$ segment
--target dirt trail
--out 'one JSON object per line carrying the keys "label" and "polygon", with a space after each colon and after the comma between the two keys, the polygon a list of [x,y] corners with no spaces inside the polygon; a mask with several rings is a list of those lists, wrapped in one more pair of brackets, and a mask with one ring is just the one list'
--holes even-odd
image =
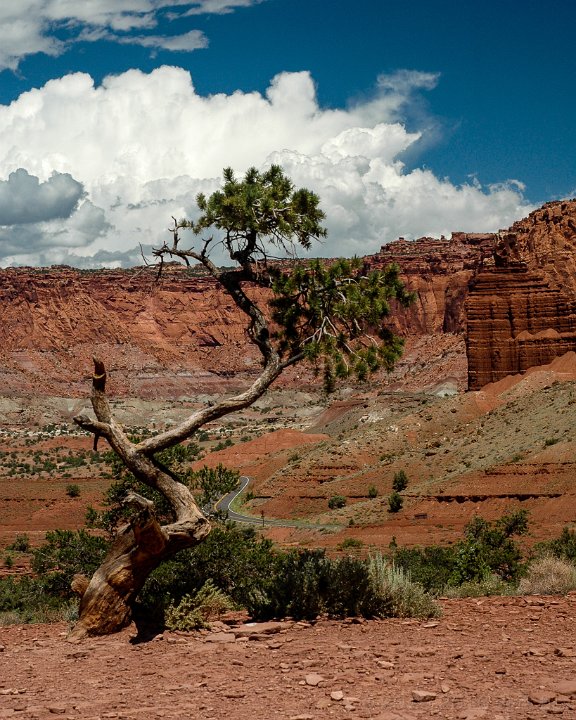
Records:
{"label": "dirt trail", "polygon": [[391,620],[363,622],[273,623],[262,626],[217,626],[213,633],[166,633],[140,645],[130,642],[135,630],[73,646],[66,642],[64,625],[2,627],[0,638],[0,716],[40,720],[57,717],[91,720],[115,719],[234,720],[312,720],[365,718],[375,720],[421,720],[438,717],[447,720],[533,720],[555,716],[570,720],[576,718],[576,593],[567,597],[491,598],[443,601],[444,617],[433,621]]}

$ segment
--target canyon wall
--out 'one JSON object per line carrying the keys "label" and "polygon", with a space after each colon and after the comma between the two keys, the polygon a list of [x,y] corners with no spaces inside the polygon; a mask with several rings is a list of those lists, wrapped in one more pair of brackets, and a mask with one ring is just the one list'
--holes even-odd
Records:
{"label": "canyon wall", "polygon": [[378,254],[366,257],[368,267],[381,268],[393,262],[400,266],[403,279],[409,289],[416,293],[415,303],[409,309],[395,308],[393,316],[393,325],[400,334],[407,336],[412,334],[433,335],[440,333],[463,333],[466,326],[465,304],[469,283],[477,274],[488,259],[492,257],[497,234],[464,233],[454,232],[450,240],[424,237],[413,241],[401,239],[383,246]]}
{"label": "canyon wall", "polygon": [[[259,372],[259,355],[246,339],[244,317],[212,279],[193,270],[170,264],[157,283],[155,269],[80,271],[69,267],[0,269],[0,395],[42,394],[84,397],[91,372],[91,358],[95,353],[105,358],[111,370],[115,394],[143,397],[177,397],[216,392],[245,385]],[[403,362],[414,356],[422,367],[447,353],[445,340],[467,337],[468,376],[471,389],[542,363],[576,347],[576,201],[550,203],[505,231],[494,234],[453,233],[451,240],[426,238],[413,241],[399,240],[383,246],[379,253],[365,257],[367,268],[379,268],[396,261],[408,287],[416,293],[416,303],[407,310],[395,308],[391,320],[394,330],[420,345]],[[292,369],[281,383],[304,383],[305,371]],[[462,364],[462,381],[467,372]]]}
{"label": "canyon wall", "polygon": [[[105,358],[111,370],[115,394],[143,397],[175,397],[222,391],[245,384],[259,371],[259,354],[246,339],[244,317],[210,277],[178,265],[168,265],[158,283],[154,269],[80,271],[69,267],[0,269],[0,395],[35,393],[59,395],[85,395],[91,371],[91,358],[95,353]],[[391,322],[396,331],[411,338],[422,336],[437,338],[444,333],[462,334],[465,324],[464,306],[469,280],[477,273],[484,259],[491,256],[495,236],[455,233],[451,241],[425,238],[412,242],[401,240],[382,247],[381,252],[366,258],[367,267],[378,268],[397,261],[408,287],[416,292],[416,302],[409,310],[395,308]],[[418,357],[420,363],[446,352],[445,342],[425,342],[426,351]],[[307,381],[304,369],[289,372],[283,382],[295,384]]]}
{"label": "canyon wall", "polygon": [[466,305],[467,325],[466,339],[468,363],[468,387],[473,390],[512,374],[522,373],[532,366],[549,363],[556,357],[576,348],[576,200],[549,203],[512,226],[509,230],[498,233],[492,262],[486,264],[472,281]]}

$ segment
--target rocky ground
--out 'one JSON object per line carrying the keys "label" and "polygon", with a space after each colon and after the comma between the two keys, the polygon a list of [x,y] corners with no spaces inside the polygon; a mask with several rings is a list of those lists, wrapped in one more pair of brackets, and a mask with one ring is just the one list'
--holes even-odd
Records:
{"label": "rocky ground", "polygon": [[375,720],[422,720],[429,717],[450,720],[535,720],[549,717],[576,718],[576,593],[565,597],[492,598],[442,601],[444,615],[437,620],[323,621],[309,623],[216,624],[212,633],[165,633],[138,643],[133,626],[119,635],[89,640],[79,646],[67,643],[65,625],[15,626],[2,628],[0,651],[0,716],[41,720],[56,717],[92,720],[111,718],[134,720],[141,718],[260,720],[309,720],[365,718]]}

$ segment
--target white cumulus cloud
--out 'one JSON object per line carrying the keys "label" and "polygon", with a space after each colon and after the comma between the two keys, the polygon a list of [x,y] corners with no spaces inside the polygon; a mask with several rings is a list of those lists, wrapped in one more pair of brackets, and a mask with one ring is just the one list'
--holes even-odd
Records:
{"label": "white cumulus cloud", "polygon": [[71,74],[23,94],[9,106],[0,106],[0,181],[21,169],[46,184],[56,172],[82,185],[87,200],[70,217],[27,226],[37,234],[28,256],[25,249],[16,254],[10,227],[0,235],[0,263],[63,262],[121,262],[134,259],[137,245],[157,245],[165,240],[170,217],[194,216],[196,193],[215,190],[224,166],[231,166],[240,174],[253,165],[262,169],[273,162],[281,164],[297,184],[319,192],[326,215],[330,238],[314,252],[321,255],[366,254],[400,235],[448,234],[453,230],[490,231],[505,227],[531,210],[522,196],[522,188],[511,181],[483,189],[476,181],[459,186],[424,169],[406,170],[401,156],[419,143],[425,130],[408,132],[402,121],[402,111],[416,93],[435,87],[437,75],[407,71],[380,78],[374,95],[345,109],[324,109],[318,104],[314,82],[308,72],[282,73],[273,78],[266,92],[198,95],[189,73],[180,68],[163,66],[148,74],[135,70],[107,78],[97,87],[87,74]]}
{"label": "white cumulus cloud", "polygon": [[[201,31],[195,29],[179,34],[161,34],[140,35],[130,34],[137,30],[150,30],[156,28],[161,16],[173,21],[194,15],[230,13],[237,9],[260,3],[265,0],[188,0],[0,0],[0,69],[17,69],[22,59],[33,54],[42,53],[52,56],[60,55],[72,44],[79,41],[89,42],[104,40],[112,42],[137,44],[155,49],[162,49],[177,52],[187,52],[207,47],[208,41]],[[63,40],[57,35],[60,30],[65,30],[67,40]]]}

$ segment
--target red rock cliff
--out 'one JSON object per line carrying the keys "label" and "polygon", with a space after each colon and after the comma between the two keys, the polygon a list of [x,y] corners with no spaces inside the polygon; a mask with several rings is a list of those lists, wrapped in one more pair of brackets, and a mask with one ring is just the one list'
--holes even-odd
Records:
{"label": "red rock cliff", "polygon": [[524,372],[530,367],[551,362],[554,358],[576,348],[576,200],[547,204],[510,228],[498,234],[492,265],[483,269],[471,283],[470,292],[466,305],[467,323],[466,343],[467,347],[469,389],[476,389],[509,375]]}
{"label": "red rock cliff", "polygon": [[492,257],[497,235],[454,232],[451,240],[424,238],[412,241],[398,240],[382,247],[381,252],[366,259],[371,267],[383,267],[393,262],[401,267],[403,278],[409,288],[416,293],[416,301],[410,309],[395,311],[394,318],[396,329],[404,335],[414,334],[463,333],[466,325],[465,306],[470,281],[481,269],[485,260]]}

